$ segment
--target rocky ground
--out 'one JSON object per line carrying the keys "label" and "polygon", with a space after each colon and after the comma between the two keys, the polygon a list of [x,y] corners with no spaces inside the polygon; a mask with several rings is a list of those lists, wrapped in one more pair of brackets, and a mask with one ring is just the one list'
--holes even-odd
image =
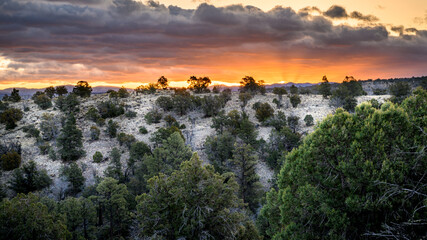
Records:
{"label": "rocky ground", "polygon": [[[41,155],[34,138],[30,138],[21,130],[24,125],[35,124],[38,128],[41,121],[41,116],[46,113],[52,114],[59,120],[64,114],[57,109],[53,108],[42,110],[31,100],[25,100],[18,103],[11,104],[11,107],[22,109],[29,106],[29,111],[25,112],[22,120],[18,123],[18,127],[11,131],[5,130],[4,126],[0,126],[0,137],[2,142],[19,141],[22,145],[22,163],[33,160],[40,166],[46,169],[49,174],[54,180],[53,186],[47,191],[55,195],[67,186],[59,176],[60,169],[65,163],[60,160],[53,161],[46,155]],[[77,161],[84,171],[87,186],[93,184],[96,176],[102,176],[109,162],[94,163],[92,157],[97,150],[104,156],[108,156],[113,147],[119,147],[117,139],[108,137],[105,132],[105,127],[101,128],[100,141],[90,141],[90,127],[96,124],[84,119],[84,113],[92,106],[96,106],[98,102],[108,100],[108,94],[99,94],[86,99],[82,100],[80,113],[77,117],[77,124],[83,133],[86,156]],[[114,119],[120,126],[119,131],[134,135],[137,140],[150,143],[149,138],[153,132],[165,125],[164,120],[160,123],[148,125],[143,117],[147,112],[156,107],[154,103],[158,97],[169,93],[159,93],[152,95],[132,95],[128,98],[122,100],[128,107],[128,109],[137,112],[137,118],[129,119],[123,115]],[[168,113],[175,117],[180,124],[185,124],[187,128],[182,131],[188,144],[193,150],[198,152],[201,158],[207,163],[203,145],[207,136],[214,134],[212,126],[212,118],[204,118],[201,112],[193,111],[184,116],[178,116],[172,113]],[[306,127],[303,120],[306,114],[311,114],[316,122],[320,121],[328,115],[334,112],[334,108],[329,105],[329,100],[325,100],[319,95],[301,95],[301,103],[296,109],[292,107],[287,97],[283,96],[284,106],[281,110],[288,116],[294,115],[300,117],[299,131],[304,134],[311,132],[314,127]],[[252,104],[258,101],[267,102],[277,111],[279,110],[273,102],[275,95],[270,92],[263,96],[259,95],[250,100],[246,108],[251,120],[256,124],[260,138],[268,140],[271,128],[260,125],[254,115]],[[265,163],[260,162],[257,169],[264,186],[269,187],[269,181],[273,176],[273,172]],[[226,112],[241,109],[237,92],[232,92],[232,98],[225,107]],[[374,98],[381,102],[391,97],[387,95],[377,96],[370,95],[358,97],[358,103],[364,102]],[[128,153],[123,146],[122,157],[123,166],[128,158]],[[6,182],[12,172],[5,172],[2,177],[2,183]],[[140,134],[138,130],[142,125],[148,129],[148,134]],[[54,140],[50,144],[57,150]]]}

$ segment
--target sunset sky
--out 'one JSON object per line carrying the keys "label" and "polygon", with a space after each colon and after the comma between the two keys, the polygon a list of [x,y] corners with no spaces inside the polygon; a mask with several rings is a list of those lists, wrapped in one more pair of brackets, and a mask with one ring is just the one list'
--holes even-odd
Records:
{"label": "sunset sky", "polygon": [[51,85],[74,84],[80,80],[87,80],[92,86],[103,85],[136,87],[142,84],[155,81],[164,74],[175,86],[183,86],[190,75],[210,77],[215,84],[237,84],[247,74],[267,83],[288,82],[319,82],[325,74],[330,81],[342,81],[346,75],[353,75],[356,79],[427,76],[427,0],[360,0],[356,1],[342,0],[246,0],[212,0],[208,1],[186,0],[137,1],[123,0],[0,0],[0,89],[12,87],[40,88]]}

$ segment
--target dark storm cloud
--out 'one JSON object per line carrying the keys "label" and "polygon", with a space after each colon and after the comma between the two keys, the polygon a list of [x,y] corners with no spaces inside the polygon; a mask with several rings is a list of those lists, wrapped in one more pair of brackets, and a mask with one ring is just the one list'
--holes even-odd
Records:
{"label": "dark storm cloud", "polygon": [[348,15],[345,8],[342,7],[337,5],[332,5],[328,10],[324,12],[324,15],[329,17],[332,18],[347,18],[348,16]]}
{"label": "dark storm cloud", "polygon": [[[335,5],[319,16],[314,16],[310,13],[321,11],[315,7],[304,8],[297,12],[292,9],[278,6],[267,12],[253,6],[233,5],[219,8],[203,2],[197,9],[183,9],[177,6],[167,6],[151,1],[144,4],[130,0],[115,0],[103,1],[99,0],[59,1],[43,1],[5,0],[0,3],[0,54],[19,63],[28,63],[44,61],[53,61],[69,64],[77,63],[107,71],[113,70],[112,65],[121,63],[131,65],[140,64],[154,66],[195,65],[206,60],[205,56],[212,52],[220,56],[229,52],[250,51],[259,54],[269,54],[264,51],[285,51],[290,55],[306,51],[310,56],[332,59],[361,54],[376,54],[398,59],[419,59],[419,54],[425,54],[427,46],[426,32],[418,30],[410,37],[391,37],[383,25],[353,27],[345,25],[334,26],[329,18],[343,18],[350,17],[369,22],[378,20],[373,16],[353,11],[349,16],[344,8]],[[399,55],[394,53],[394,49],[399,49]],[[253,45],[268,47],[253,48]]]}

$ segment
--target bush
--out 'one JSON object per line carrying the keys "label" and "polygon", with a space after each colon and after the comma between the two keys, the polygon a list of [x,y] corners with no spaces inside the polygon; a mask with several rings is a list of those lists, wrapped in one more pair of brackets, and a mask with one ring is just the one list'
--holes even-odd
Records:
{"label": "bush", "polygon": [[126,98],[130,96],[130,95],[126,88],[122,87],[117,91],[118,97],[122,98]]}
{"label": "bush", "polygon": [[313,126],[314,124],[314,120],[312,116],[313,115],[306,115],[304,119],[306,126]]}
{"label": "bush", "polygon": [[21,163],[21,155],[14,151],[13,152],[9,152],[5,154],[1,155],[1,157],[0,157],[2,169],[5,171],[9,171],[19,167]]}
{"label": "bush", "polygon": [[285,126],[287,126],[287,119],[285,115],[282,111],[278,111],[276,115],[273,117],[268,119],[265,123],[266,126],[270,126],[279,131]]}
{"label": "bush", "polygon": [[155,94],[157,90],[159,87],[158,85],[153,83],[149,83],[149,84],[145,86],[143,85],[140,86],[135,89],[135,91],[138,95],[138,93],[147,94]]}
{"label": "bush", "polygon": [[100,140],[99,139],[100,133],[100,129],[95,126],[92,126],[90,129],[90,137],[92,141]]}
{"label": "bush", "polygon": [[0,116],[0,122],[4,124],[5,124],[7,130],[14,129],[17,125],[16,123],[23,118],[23,113],[21,110],[13,108],[11,108],[2,112]]}
{"label": "bush", "polygon": [[257,121],[263,122],[265,121],[274,115],[274,109],[269,105],[271,104],[265,103],[261,103],[263,104],[259,104],[259,106],[256,106],[254,105],[256,109],[255,117],[259,120]]}
{"label": "bush", "polygon": [[65,86],[57,86],[55,89],[56,94],[59,96],[60,96],[64,95],[68,93],[68,91]]}
{"label": "bush", "polygon": [[35,161],[30,161],[21,167],[23,168],[18,168],[13,171],[12,176],[9,182],[11,189],[17,193],[27,193],[40,190],[51,185],[52,181],[47,174],[46,170],[39,170],[36,165]]}
{"label": "bush", "polygon": [[168,115],[164,117],[164,119],[168,127],[173,126],[177,126],[179,125],[177,121],[173,116],[169,115]]}
{"label": "bush", "polygon": [[159,123],[162,118],[162,114],[157,110],[152,110],[146,114],[145,117],[146,122],[149,124],[155,123]]}
{"label": "bush", "polygon": [[40,124],[40,129],[42,133],[42,136],[43,140],[49,141],[53,139],[55,139],[58,134],[58,128],[55,121],[53,114],[48,114],[46,113],[42,115],[42,120]]}
{"label": "bush", "polygon": [[253,95],[249,92],[240,92],[239,95],[239,99],[241,103],[242,112],[244,110],[247,104],[253,97]]}
{"label": "bush", "polygon": [[117,139],[120,145],[120,146],[124,145],[128,148],[130,149],[131,146],[136,140],[134,136],[129,134],[124,133],[120,133],[117,135]]}
{"label": "bush", "polygon": [[29,125],[23,127],[23,132],[27,133],[27,137],[31,137],[38,138],[40,135],[40,131],[36,128],[34,124]]}
{"label": "bush", "polygon": [[125,114],[125,116],[129,119],[135,118],[137,115],[138,114],[134,111],[127,111]]}
{"label": "bush", "polygon": [[221,108],[223,108],[225,105],[221,98],[217,96],[206,96],[201,99],[201,107],[204,113],[204,116],[207,117],[211,117],[218,114]]}
{"label": "bush", "polygon": [[51,148],[50,144],[47,142],[41,141],[43,142],[40,142],[37,144],[40,151],[40,154],[43,155],[47,155],[49,152]]}
{"label": "bush", "polygon": [[375,88],[377,89],[373,89],[373,94],[376,95],[383,95],[387,94],[387,89]]}
{"label": "bush", "polygon": [[95,163],[99,163],[103,161],[103,155],[98,151],[97,150],[93,156],[93,160]]}
{"label": "bush", "polygon": [[75,119],[73,113],[67,117],[67,118],[62,129],[60,134],[57,140],[57,142],[59,149],[59,153],[62,159],[67,161],[71,161],[76,160],[83,156],[86,153],[83,149],[83,145],[82,138],[83,138],[81,130],[77,128]]}
{"label": "bush", "polygon": [[19,90],[18,90],[14,88],[13,89],[11,93],[10,97],[8,97],[8,100],[12,102],[17,102],[21,101],[21,96],[19,94]]}
{"label": "bush", "polygon": [[111,101],[106,101],[100,103],[97,108],[101,117],[105,119],[109,118],[113,118],[121,115],[124,114],[125,111],[122,105],[120,105]]}
{"label": "bush", "polygon": [[155,104],[165,111],[171,111],[173,108],[174,107],[172,98],[170,97],[165,96],[161,96],[157,98]]}
{"label": "bush", "polygon": [[76,94],[70,94],[66,96],[61,96],[57,98],[56,105],[62,112],[66,112],[70,113],[71,112],[75,112],[79,111],[79,108],[80,102]]}
{"label": "bush", "polygon": [[292,94],[294,95],[290,95],[289,98],[291,103],[293,107],[294,108],[295,108],[301,103],[301,99],[299,95],[297,94]]}
{"label": "bush", "polygon": [[41,94],[39,95],[33,96],[34,103],[38,105],[40,108],[44,110],[49,108],[53,106],[52,105],[51,98],[50,98],[45,94]]}
{"label": "bush", "polygon": [[87,120],[90,120],[94,122],[97,122],[100,117],[101,119],[101,116],[96,108],[92,107],[90,107],[85,116]]}
{"label": "bush", "polygon": [[155,132],[154,132],[150,138],[150,142],[151,141],[156,145],[158,146],[162,144],[164,140],[167,140],[173,133],[178,132],[183,139],[185,139],[180,129],[175,126],[171,126],[173,127],[164,128],[160,128]]}
{"label": "bush", "polygon": [[389,90],[392,96],[391,101],[395,103],[399,103],[403,101],[409,95],[411,91],[411,87],[410,87],[409,83],[405,82],[399,82],[392,84],[389,88]]}
{"label": "bush", "polygon": [[298,87],[297,87],[294,85],[293,84],[290,88],[290,93],[293,95],[297,95],[298,93]]}
{"label": "bush", "polygon": [[299,117],[295,116],[289,116],[287,122],[288,120],[288,125],[291,130],[295,133],[299,124]]}
{"label": "bush", "polygon": [[119,127],[118,123],[111,120],[108,121],[110,122],[108,122],[106,131],[108,136],[111,138],[115,138],[117,134],[118,127]]}
{"label": "bush", "polygon": [[147,134],[148,132],[148,131],[145,126],[141,126],[139,129],[139,133],[143,134]]}
{"label": "bush", "polygon": [[57,160],[57,156],[55,150],[52,148],[51,147],[48,154],[49,158],[53,161],[56,161]]}

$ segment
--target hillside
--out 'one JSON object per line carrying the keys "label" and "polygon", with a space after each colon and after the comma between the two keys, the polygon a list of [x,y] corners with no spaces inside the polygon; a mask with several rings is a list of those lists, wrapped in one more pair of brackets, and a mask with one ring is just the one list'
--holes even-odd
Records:
{"label": "hillside", "polygon": [[[43,114],[52,114],[58,123],[64,114],[55,107],[43,111],[31,100],[24,100],[17,103],[13,103],[9,106],[23,110],[24,116],[13,131],[6,130],[3,125],[0,130],[0,135],[3,142],[19,141],[22,145],[22,155],[23,163],[32,160],[47,170],[48,174],[54,179],[54,185],[47,190],[51,195],[55,196],[66,187],[66,183],[59,177],[60,168],[66,163],[60,160],[52,161],[48,155],[41,155],[34,138],[28,138],[21,128],[32,123],[39,127]],[[78,127],[82,130],[84,142],[83,144],[86,155],[77,161],[84,171],[84,175],[86,179],[86,185],[94,184],[96,176],[102,176],[110,161],[94,163],[92,157],[97,150],[104,156],[108,156],[113,147],[119,147],[117,139],[108,137],[105,132],[105,127],[100,127],[101,131],[100,140],[96,141],[90,141],[90,127],[96,124],[85,119],[84,115],[89,108],[109,99],[108,94],[98,94],[82,100],[79,112],[76,116]],[[136,140],[151,144],[149,139],[152,133],[165,125],[165,121],[155,124],[148,124],[144,118],[145,114],[154,108],[158,108],[155,104],[155,100],[160,96],[168,96],[173,93],[166,91],[160,91],[159,93],[148,95],[137,95],[133,93],[127,98],[117,100],[126,105],[127,110],[131,110],[137,113],[136,118],[129,119],[122,115],[113,119],[120,124],[118,132],[123,132],[135,136]],[[182,130],[186,142],[194,151],[198,152],[202,160],[206,163],[208,162],[204,153],[204,144],[206,137],[215,133],[212,124],[212,118],[204,118],[200,111],[193,111],[183,116],[170,113],[180,124],[185,124],[186,128]],[[284,112],[286,116],[299,116],[298,132],[305,134],[312,132],[314,127],[306,127],[303,120],[306,114],[311,114],[316,122],[320,121],[326,116],[334,112],[334,108],[329,105],[329,100],[323,98],[319,95],[301,95],[302,102],[295,109],[291,105],[288,98],[284,95],[284,106],[280,110]],[[251,99],[245,109],[251,121],[255,123],[260,138],[268,141],[270,133],[272,128],[261,125],[255,117],[255,112],[251,106],[256,102],[267,102],[274,108],[275,112],[279,110],[273,102],[276,95],[268,93],[264,95],[257,95]],[[262,183],[267,190],[270,185],[269,181],[273,176],[273,172],[263,161],[259,161],[256,169]],[[231,99],[224,108],[225,112],[233,110],[241,110],[237,92],[233,92]],[[382,102],[389,98],[388,94],[380,96],[361,96],[356,98],[358,103],[374,99]],[[121,146],[122,154],[121,160],[124,167],[129,156],[128,150]],[[6,182],[12,172],[4,172],[1,182]],[[148,129],[148,134],[142,134],[137,131],[142,125]],[[52,147],[57,151],[56,141],[51,141]],[[216,95],[212,93],[207,94],[197,94],[199,96]],[[24,107],[29,107],[28,111],[24,112]]]}

